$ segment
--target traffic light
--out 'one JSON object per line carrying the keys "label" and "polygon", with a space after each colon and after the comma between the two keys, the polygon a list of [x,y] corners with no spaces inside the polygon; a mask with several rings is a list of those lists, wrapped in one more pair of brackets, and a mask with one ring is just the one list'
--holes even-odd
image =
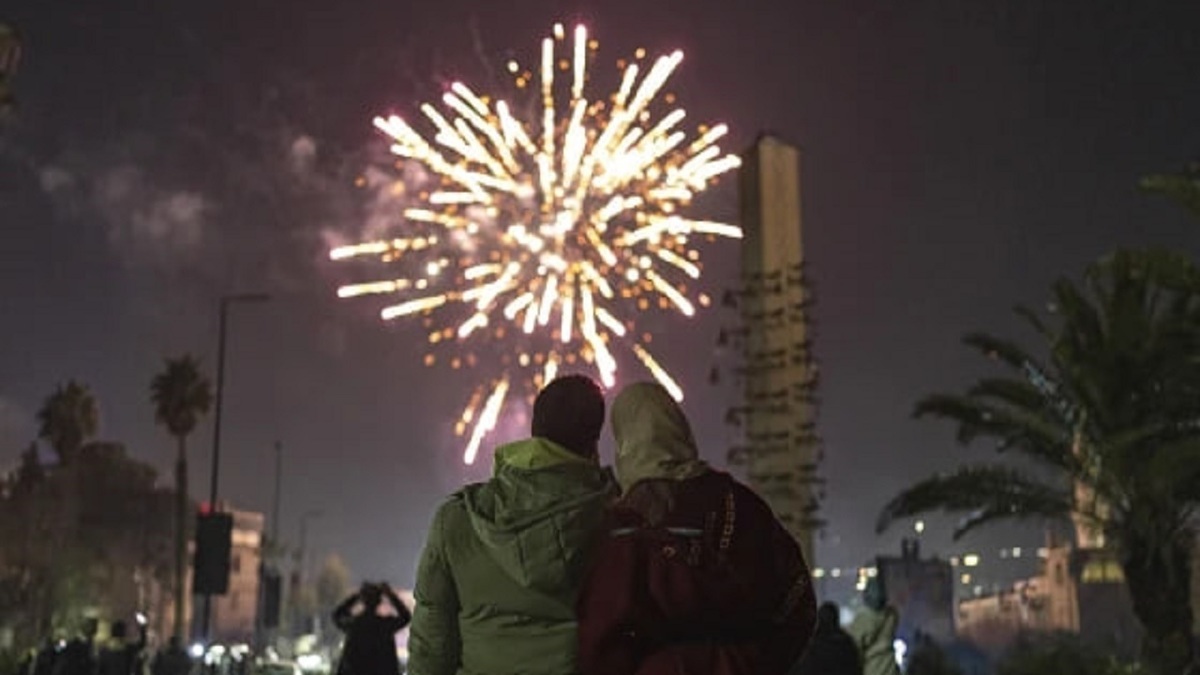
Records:
{"label": "traffic light", "polygon": [[223,513],[200,513],[197,518],[196,539],[194,562],[193,593],[199,595],[222,595],[226,593],[229,585],[233,520],[231,514]]}

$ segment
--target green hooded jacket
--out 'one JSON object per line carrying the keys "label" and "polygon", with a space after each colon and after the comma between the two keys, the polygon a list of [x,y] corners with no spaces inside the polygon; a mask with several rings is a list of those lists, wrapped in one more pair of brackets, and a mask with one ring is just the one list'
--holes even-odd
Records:
{"label": "green hooded jacket", "polygon": [[435,515],[419,567],[415,592],[416,605],[410,631],[408,672],[414,675],[571,675],[575,672],[576,634],[575,602],[585,569],[589,548],[609,504],[618,491],[609,471],[545,439],[534,438],[499,447],[495,455],[495,471],[491,481],[466,487],[443,504]]}

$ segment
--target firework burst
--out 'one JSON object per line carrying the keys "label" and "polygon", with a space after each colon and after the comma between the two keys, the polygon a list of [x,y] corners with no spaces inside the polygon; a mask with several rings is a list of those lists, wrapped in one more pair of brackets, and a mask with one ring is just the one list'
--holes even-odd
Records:
{"label": "firework burst", "polygon": [[[694,136],[679,129],[686,113],[660,92],[683,58],[678,51],[647,63],[643,49],[631,61],[619,61],[620,86],[604,98],[588,99],[589,64],[599,46],[580,25],[569,39],[560,23],[543,42],[537,76],[512,60],[507,65],[515,86],[513,101],[527,101],[532,114],[520,116],[507,101],[480,95],[458,82],[445,91],[442,108],[427,103],[420,108],[433,132],[432,142],[399,116],[377,117],[374,125],[393,140],[392,152],[423,167],[429,175],[422,185],[397,184],[396,189],[416,191],[418,203],[403,211],[405,223],[396,237],[334,248],[331,259],[370,258],[395,271],[383,279],[344,286],[337,292],[342,299],[379,293],[398,299],[380,311],[384,321],[420,315],[429,331],[425,365],[446,362],[453,368],[499,365],[473,392],[455,429],[466,440],[464,462],[472,463],[483,439],[495,426],[507,400],[522,387],[529,394],[563,367],[586,363],[607,387],[615,384],[617,347],[628,350],[679,400],[684,393],[650,350],[651,335],[635,332],[638,313],[662,309],[690,316],[710,299],[691,286],[701,275],[697,240],[741,236],[738,226],[682,216],[681,210],[720,175],[740,165],[737,155],[723,155],[716,142],[728,132],[726,125],[700,126]],[[439,345],[454,345],[449,357],[433,353]],[[479,348],[489,344],[488,357],[477,356]]]}

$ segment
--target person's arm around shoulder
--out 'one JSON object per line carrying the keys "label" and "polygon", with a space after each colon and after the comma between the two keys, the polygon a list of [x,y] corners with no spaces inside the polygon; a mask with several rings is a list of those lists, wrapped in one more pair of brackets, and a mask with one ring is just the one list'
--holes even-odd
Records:
{"label": "person's arm around shoulder", "polygon": [[409,658],[407,672],[413,675],[455,675],[461,662],[461,641],[458,622],[460,604],[450,565],[445,553],[446,536],[445,531],[446,522],[453,509],[460,508],[456,499],[442,505],[435,516],[419,565],[414,593],[415,603],[409,640]]}
{"label": "person's arm around shoulder", "polygon": [[577,602],[578,634],[578,668],[581,675],[615,675],[635,672],[644,647],[638,624],[641,615],[651,613],[640,586],[640,558],[636,524],[610,514],[601,529]]}
{"label": "person's arm around shoulder", "polygon": [[766,502],[750,489],[739,483],[733,490],[740,498],[736,500],[740,530],[734,529],[735,548],[739,549],[739,560],[757,581],[755,585],[770,609],[773,629],[762,634],[763,666],[773,672],[787,672],[788,668],[804,655],[817,626],[816,596],[808,566],[800,546],[779,520]]}

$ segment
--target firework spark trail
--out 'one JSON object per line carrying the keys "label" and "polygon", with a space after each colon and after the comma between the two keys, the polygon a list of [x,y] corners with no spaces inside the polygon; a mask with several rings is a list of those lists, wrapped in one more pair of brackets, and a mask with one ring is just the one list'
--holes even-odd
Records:
{"label": "firework spark trail", "polygon": [[[454,343],[451,368],[495,363],[501,372],[476,388],[463,411],[455,433],[468,438],[463,460],[469,464],[502,413],[511,388],[522,383],[534,390],[564,368],[581,362],[590,365],[607,387],[615,385],[617,362],[611,349],[623,344],[676,399],[683,399],[682,389],[648,349],[649,337],[635,332],[636,314],[653,308],[691,316],[710,300],[686,284],[701,277],[697,240],[741,237],[738,226],[681,216],[681,210],[720,175],[739,166],[738,156],[722,154],[717,142],[729,132],[725,125],[701,126],[692,141],[679,127],[687,117],[683,108],[672,108],[658,118],[659,95],[684,56],[678,51],[656,58],[647,69],[642,49],[630,63],[620,61],[620,86],[613,95],[588,99],[589,64],[598,46],[581,25],[570,36],[560,23],[541,44],[541,60],[536,72],[510,60],[516,95],[540,98],[540,119],[520,120],[508,102],[479,94],[463,83],[454,83],[442,97],[443,109],[427,103],[419,107],[433,132],[430,140],[400,116],[377,117],[374,126],[393,140],[392,152],[431,171],[435,185],[408,185],[419,190],[419,204],[404,210],[404,236],[338,247],[329,253],[332,260],[373,259],[406,272],[338,288],[338,296],[399,295],[399,301],[381,309],[383,319],[419,316],[429,330],[429,344]],[[490,345],[488,358],[478,357],[475,348]],[[439,358],[429,351],[424,362],[432,366]]]}

